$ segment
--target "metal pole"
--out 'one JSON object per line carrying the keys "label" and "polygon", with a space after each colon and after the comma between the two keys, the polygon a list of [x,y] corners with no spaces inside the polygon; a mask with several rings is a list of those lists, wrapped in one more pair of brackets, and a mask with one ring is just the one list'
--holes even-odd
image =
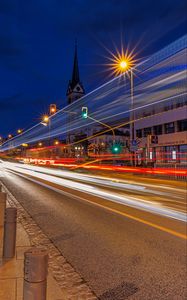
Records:
{"label": "metal pole", "polygon": [[4,224],[4,217],[6,205],[7,194],[4,192],[0,192],[0,227],[2,226],[3,228]]}
{"label": "metal pole", "polygon": [[24,253],[24,277],[23,296],[23,300],[46,300],[47,289],[47,285],[48,263],[48,256],[47,251],[43,249],[31,248]]}
{"label": "metal pole", "polygon": [[[133,72],[131,68],[130,72],[130,76],[131,90],[131,108],[132,112],[131,117],[131,133],[132,141],[134,141],[135,137],[135,130],[134,121],[135,117],[134,112],[134,89]],[[136,151],[132,151],[132,156],[133,154],[132,161],[132,165],[136,166]]]}
{"label": "metal pole", "polygon": [[12,258],[15,256],[16,240],[16,230],[17,212],[17,208],[11,207],[5,209],[4,231],[3,248],[3,257],[6,258]]}

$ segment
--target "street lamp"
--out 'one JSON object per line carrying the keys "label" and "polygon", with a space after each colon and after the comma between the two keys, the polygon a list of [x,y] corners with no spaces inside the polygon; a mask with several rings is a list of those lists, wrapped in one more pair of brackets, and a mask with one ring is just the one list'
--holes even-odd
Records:
{"label": "street lamp", "polygon": [[[135,119],[134,112],[134,89],[133,72],[136,61],[135,56],[131,51],[129,54],[127,50],[125,53],[123,47],[120,54],[118,51],[117,55],[112,55],[114,56],[110,59],[113,63],[109,64],[110,67],[113,72],[113,74],[118,76],[124,74],[130,74],[129,78],[130,80],[130,90],[131,104],[130,123],[130,133],[131,131],[130,138],[130,143],[133,143],[135,138],[135,134],[134,119]],[[136,162],[135,151],[132,151],[134,157],[134,161],[132,157],[132,164],[136,165]]]}
{"label": "street lamp", "polygon": [[55,140],[54,143],[54,145],[59,145],[59,141],[57,140]]}
{"label": "street lamp", "polygon": [[17,132],[17,134],[21,134],[22,133],[22,129],[18,129]]}
{"label": "street lamp", "polygon": [[42,118],[42,120],[41,124],[44,126],[49,126],[49,146],[50,144],[50,138],[51,124],[51,120],[49,116],[48,115],[44,115]]}
{"label": "street lamp", "polygon": [[45,126],[47,126],[49,124],[50,120],[48,115],[44,115],[42,118],[42,120],[41,124]]}

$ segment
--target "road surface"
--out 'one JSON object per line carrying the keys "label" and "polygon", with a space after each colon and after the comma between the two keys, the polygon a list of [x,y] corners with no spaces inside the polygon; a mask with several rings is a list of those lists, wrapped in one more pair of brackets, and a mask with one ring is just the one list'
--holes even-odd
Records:
{"label": "road surface", "polygon": [[81,275],[101,300],[145,299],[186,299],[186,228],[185,211],[186,193],[184,184],[175,182],[165,187],[164,181],[157,181],[137,182],[137,178],[128,180],[106,179],[94,175],[90,176],[55,170],[8,163],[0,163],[0,179],[24,207],[47,235],[55,244],[66,258]]}

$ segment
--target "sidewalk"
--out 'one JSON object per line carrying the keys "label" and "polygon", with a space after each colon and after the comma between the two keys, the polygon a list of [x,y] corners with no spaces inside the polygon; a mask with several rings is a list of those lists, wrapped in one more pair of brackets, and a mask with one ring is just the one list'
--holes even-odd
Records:
{"label": "sidewalk", "polygon": [[15,258],[7,260],[2,259],[2,249],[3,229],[1,225],[2,221],[2,214],[0,214],[1,221],[0,224],[0,300],[23,300],[23,280],[24,272],[23,268],[24,260],[24,252],[31,247],[42,248],[48,251],[49,258],[49,262],[47,284],[47,300],[97,300],[97,298],[90,289],[86,282],[84,280],[68,262],[55,245],[48,238],[37,224],[14,196],[10,192],[4,184],[0,182],[3,191],[7,193],[7,207],[11,206],[17,208],[17,227],[16,250]]}
{"label": "sidewalk", "polygon": [[[2,258],[2,243],[3,231],[0,227],[0,300],[22,300],[23,292],[23,266],[24,252],[31,247],[31,244],[28,236],[22,225],[19,222],[17,225],[17,232],[16,253],[15,258],[7,260]],[[47,300],[64,300],[64,298],[61,290],[57,283],[53,278],[50,271],[49,272],[47,284]]]}

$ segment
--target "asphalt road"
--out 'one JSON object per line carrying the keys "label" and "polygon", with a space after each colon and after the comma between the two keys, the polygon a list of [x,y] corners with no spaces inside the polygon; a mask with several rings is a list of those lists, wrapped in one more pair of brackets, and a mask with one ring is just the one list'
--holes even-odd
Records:
{"label": "asphalt road", "polygon": [[[65,179],[52,175],[40,178],[41,172],[26,174],[13,168],[13,172],[9,169],[0,164],[0,179],[20,202],[67,259],[88,283],[91,288],[101,300],[148,299],[186,299],[186,255],[185,222],[181,220],[184,212],[185,194],[184,188],[177,184],[166,189],[161,187],[153,189],[148,192],[133,190],[131,186],[127,189],[103,186],[98,187],[98,183],[88,183],[94,191],[93,193],[86,189],[86,185],[75,179],[70,178],[71,186],[65,181],[61,186],[58,181],[52,181],[51,177],[61,181]],[[114,195],[114,191],[124,197],[135,194],[136,200],[142,201],[143,195],[150,199],[150,209],[157,206],[153,203],[154,196],[160,210],[154,212],[140,207],[118,202],[108,201],[106,194],[108,188],[108,195]],[[165,209],[174,211],[174,201],[181,203],[175,210],[176,216],[165,216]],[[169,188],[172,202],[169,206],[162,203],[165,193],[169,193]],[[162,191],[162,194],[155,194],[155,190]],[[76,184],[81,184],[82,186],[77,189]],[[102,196],[97,190],[105,192]]]}

